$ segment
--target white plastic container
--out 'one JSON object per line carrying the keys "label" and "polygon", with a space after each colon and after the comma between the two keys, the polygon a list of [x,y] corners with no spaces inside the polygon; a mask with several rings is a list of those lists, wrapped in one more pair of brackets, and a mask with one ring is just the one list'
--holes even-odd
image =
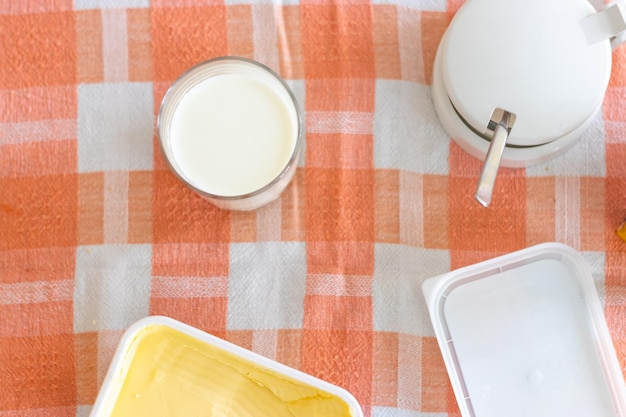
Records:
{"label": "white plastic container", "polygon": [[422,286],[435,332],[461,413],[463,417],[556,417],[626,417],[626,390],[623,377],[609,333],[590,270],[581,255],[570,247],[555,243],[546,243],[454,271],[425,281]]}
{"label": "white plastic container", "polygon": [[[212,416],[255,417],[287,415],[292,416],[306,416],[320,414],[319,409],[330,416],[362,417],[362,410],[353,396],[344,389],[274,361],[170,318],[158,316],[152,316],[138,321],[126,331],[120,342],[91,413],[91,417],[128,416],[208,417]],[[333,412],[338,406],[342,413]]]}
{"label": "white plastic container", "polygon": [[612,49],[622,44],[626,37],[626,15],[620,2],[615,2],[597,11],[588,0],[467,0],[454,16],[438,47],[433,69],[432,92],[435,109],[444,128],[459,146],[473,156],[485,161],[476,197],[485,206],[489,205],[498,167],[524,167],[543,162],[569,148],[584,134],[600,112],[612,71]]}

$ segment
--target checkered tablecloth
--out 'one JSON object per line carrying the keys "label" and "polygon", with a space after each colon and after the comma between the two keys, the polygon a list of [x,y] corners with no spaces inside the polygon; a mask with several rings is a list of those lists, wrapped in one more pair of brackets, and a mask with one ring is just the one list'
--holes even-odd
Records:
{"label": "checkered tablecloth", "polygon": [[[626,245],[614,232],[626,215],[626,48],[614,52],[613,72],[602,113],[578,144],[565,154],[537,167],[500,171],[493,205],[485,210],[472,199],[481,164],[450,141],[436,117],[431,98],[432,66],[438,42],[461,0],[0,0],[0,417],[87,417],[121,334],[133,322],[148,315],[167,315],[348,389],[359,400],[366,416],[393,417],[457,415],[457,408],[419,288],[423,280],[455,268],[546,241],[560,241],[580,250],[592,267],[620,363],[626,370]],[[303,108],[306,121],[306,144],[294,181],[279,200],[254,212],[226,212],[213,207],[179,183],[167,167],[156,143],[155,120],[161,99],[172,81],[191,65],[218,55],[246,56],[270,66],[288,81]]]}

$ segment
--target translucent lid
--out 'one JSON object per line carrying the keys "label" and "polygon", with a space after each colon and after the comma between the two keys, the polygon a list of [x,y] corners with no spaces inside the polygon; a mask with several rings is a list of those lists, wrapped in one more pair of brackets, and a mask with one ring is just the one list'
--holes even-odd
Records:
{"label": "translucent lid", "polygon": [[626,391],[623,377],[609,334],[590,271],[579,253],[564,245],[552,243],[540,245],[455,271],[426,281],[423,288],[434,328],[461,412],[464,417],[566,416],[571,417],[626,417]]}

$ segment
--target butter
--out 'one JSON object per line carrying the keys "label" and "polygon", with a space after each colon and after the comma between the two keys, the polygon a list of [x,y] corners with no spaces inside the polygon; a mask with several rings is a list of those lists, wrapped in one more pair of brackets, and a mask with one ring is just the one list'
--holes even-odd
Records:
{"label": "butter", "polygon": [[340,396],[277,371],[166,325],[150,324],[140,329],[129,345],[122,362],[126,364],[117,375],[122,381],[109,417],[136,417],[140,416],[163,417],[208,417],[212,416],[253,417],[306,417],[310,416],[339,417],[352,417],[350,405]]}

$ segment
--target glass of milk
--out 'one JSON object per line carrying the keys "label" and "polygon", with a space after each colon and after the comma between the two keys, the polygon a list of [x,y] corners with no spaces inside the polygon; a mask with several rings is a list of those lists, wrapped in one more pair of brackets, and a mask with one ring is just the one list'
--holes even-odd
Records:
{"label": "glass of milk", "polygon": [[157,122],[158,137],[162,151],[173,172],[187,186],[218,207],[233,210],[253,210],[277,199],[292,179],[297,167],[303,135],[303,118],[294,94],[285,82],[273,71],[260,63],[244,58],[227,56],[214,58],[196,65],[185,72],[171,85],[162,102]]}

